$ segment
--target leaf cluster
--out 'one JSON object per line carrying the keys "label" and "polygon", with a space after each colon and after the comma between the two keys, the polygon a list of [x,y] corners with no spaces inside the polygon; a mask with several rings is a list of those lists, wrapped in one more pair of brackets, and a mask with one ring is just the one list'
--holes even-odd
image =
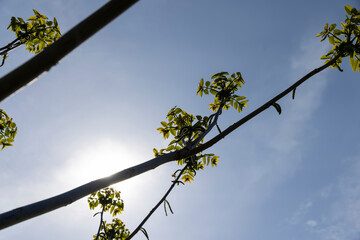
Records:
{"label": "leaf cluster", "polygon": [[324,59],[326,64],[340,54],[340,56],[332,66],[332,67],[341,70],[340,65],[344,57],[349,57],[350,65],[355,73],[358,69],[360,71],[360,11],[348,5],[344,7],[347,14],[346,16],[345,23],[341,22],[341,29],[337,29],[337,24],[330,24],[326,23],[323,31],[316,35],[317,37],[321,37],[321,41],[328,39],[329,43],[334,46],[327,54],[321,57],[321,59]]}
{"label": "leaf cluster", "polygon": [[156,129],[163,135],[164,139],[168,139],[171,135],[175,138],[169,144],[168,148],[164,150],[159,152],[155,148],[154,152],[156,156],[160,155],[164,153],[164,151],[179,150],[183,148],[184,144],[192,142],[195,139],[200,136],[201,133],[205,131],[211,121],[214,116],[206,117],[208,116],[203,117],[199,115],[195,116],[186,112],[175,105],[168,113],[166,117],[167,121],[162,121],[161,124],[163,126]]}
{"label": "leaf cluster", "polygon": [[[169,144],[167,148],[158,150],[155,147],[153,150],[155,157],[176,150],[180,150],[186,146],[191,143],[196,139],[206,130],[213,120],[214,114],[209,117],[203,117],[199,115],[195,116],[175,106],[169,112],[166,117],[168,121],[162,121],[161,124],[163,126],[156,129],[163,135],[164,139],[168,139],[171,135],[173,139]],[[187,168],[183,173],[183,175],[181,179],[185,182],[190,182],[193,180],[197,170],[203,169],[205,165],[209,165],[210,162],[216,162],[215,160],[211,161],[211,157],[214,157],[214,154],[200,154],[184,159],[178,161],[179,165],[187,164]],[[176,173],[172,175],[176,179]],[[198,161],[203,158],[203,161]],[[213,167],[217,164],[212,164]]]}
{"label": "leaf cluster", "polygon": [[13,146],[14,139],[16,135],[17,131],[17,127],[12,118],[9,117],[4,110],[0,109],[0,142],[2,146],[1,150],[8,146]]}
{"label": "leaf cluster", "polygon": [[33,11],[35,15],[30,17],[26,21],[20,17],[12,17],[10,23],[7,28],[15,33],[16,39],[3,48],[0,48],[0,54],[3,58],[3,63],[7,56],[8,52],[19,46],[23,44],[25,45],[26,49],[32,53],[38,53],[58,39],[61,35],[60,29],[57,21],[55,17],[52,21],[47,19],[48,17],[40,13],[34,9]]}
{"label": "leaf cluster", "polygon": [[[217,123],[214,121],[221,112],[222,109],[228,109],[232,106],[240,113],[247,103],[246,97],[237,95],[235,93],[245,82],[240,72],[234,73],[229,77],[227,72],[220,72],[212,76],[213,82],[207,81],[204,83],[203,77],[200,81],[197,93],[201,98],[203,94],[210,94],[214,95],[214,102],[210,104],[210,110],[214,111],[215,113],[209,116],[192,115],[181,109],[176,106],[171,109],[166,116],[167,121],[161,121],[162,126],[157,129],[162,135],[167,140],[171,135],[173,138],[166,149],[157,150],[155,147],[153,150],[155,157],[167,153],[189,147],[194,147],[204,141],[204,136],[210,129],[208,130],[209,126],[214,124],[218,127]],[[181,178],[182,182],[189,182],[193,181],[197,171],[209,165],[213,167],[217,165],[219,157],[212,154],[203,154],[201,152],[193,156],[184,159],[178,160],[178,165],[186,164],[186,168],[183,172]],[[177,173],[181,170],[177,170],[172,176],[176,179]]]}
{"label": "leaf cluster", "polygon": [[[211,153],[209,154],[204,154],[200,153],[198,154],[185,159],[182,159],[178,161],[178,165],[181,165],[186,164],[186,168],[183,172],[181,178],[182,182],[178,182],[180,183],[184,183],[193,181],[197,171],[200,170],[204,170],[204,167],[210,165],[213,167],[217,166],[217,162],[219,161],[219,156],[215,156],[215,155]],[[175,179],[177,176],[177,172],[181,171],[179,170],[178,170],[172,175]]]}
{"label": "leaf cluster", "polygon": [[[102,210],[101,212],[97,212],[94,216],[98,214],[102,214],[105,212],[109,212],[114,217],[120,214],[124,209],[124,205],[123,201],[120,197],[120,191],[115,190],[112,188],[105,188],[93,193],[88,197],[88,201],[90,209],[94,210],[96,207],[100,206]],[[114,218],[111,223],[107,223],[106,221],[101,219],[101,225],[99,234],[93,235],[94,239],[104,239],[102,240],[114,239],[118,240],[122,239],[126,239],[130,234],[129,230],[125,228],[125,224],[118,218]]]}
{"label": "leaf cluster", "polygon": [[111,223],[106,223],[108,222],[104,220],[102,225],[101,226],[99,235],[95,235],[94,234],[93,239],[107,240],[125,240],[130,234],[129,230],[125,228],[125,224],[119,219],[118,218],[114,218]]}
{"label": "leaf cluster", "polygon": [[237,112],[241,112],[246,105],[247,102],[246,97],[236,95],[235,93],[245,82],[240,72],[234,73],[229,77],[225,77],[230,74],[227,72],[221,72],[214,75],[210,78],[214,80],[212,82],[208,81],[204,82],[203,77],[200,81],[197,92],[201,98],[203,94],[210,94],[215,95],[214,102],[209,104],[212,111],[215,112],[219,109],[220,106],[223,106],[223,109],[228,110],[232,105]]}

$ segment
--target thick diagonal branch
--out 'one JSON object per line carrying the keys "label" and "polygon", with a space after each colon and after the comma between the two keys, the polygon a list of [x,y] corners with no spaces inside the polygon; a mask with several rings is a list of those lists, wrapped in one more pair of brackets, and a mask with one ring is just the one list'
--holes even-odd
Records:
{"label": "thick diagonal branch", "polygon": [[106,4],[73,28],[54,43],[25,63],[0,79],[0,101],[1,101],[29,83],[34,79],[44,72],[49,70],[53,66],[57,64],[60,60],[77,47],[125,11],[139,0],[111,0]]}
{"label": "thick diagonal branch", "polygon": [[207,142],[191,150],[183,149],[163,155],[140,164],[121,171],[110,176],[93,181],[59,195],[25,206],[0,214],[0,229],[2,229],[16,224],[54,210],[72,203],[94,192],[113,184],[120,182],[156,168],[161,165],[173,161],[183,159],[203,151],[209,148],[216,143],[239,127],[265,110],[280,99],[295,89],[301,84],[311,77],[335,63],[340,56],[339,55],[324,65],[310,72],[291,86],[269,101],[243,118],[241,119]]}

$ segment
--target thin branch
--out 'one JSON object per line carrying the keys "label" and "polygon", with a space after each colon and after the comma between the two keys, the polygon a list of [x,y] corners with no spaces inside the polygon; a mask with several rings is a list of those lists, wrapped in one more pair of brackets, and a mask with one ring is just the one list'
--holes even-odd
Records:
{"label": "thin branch", "polygon": [[179,179],[185,170],[188,166],[186,165],[181,171],[168,190],[165,194],[155,206],[148,214],[138,226],[131,234],[126,240],[130,240],[131,238],[137,234],[137,233],[151,216],[156,210],[164,201],[170,193],[176,184],[178,183]]}
{"label": "thin branch", "polygon": [[0,52],[2,50],[5,50],[9,48],[10,47],[19,40],[21,39],[19,37],[17,38],[5,46],[0,48]]}
{"label": "thin branch", "polygon": [[13,45],[8,47],[7,49],[2,51],[1,53],[0,51],[0,56],[6,55],[5,56],[10,52],[23,44],[25,43],[19,42],[18,43],[14,43]]}
{"label": "thin branch", "polygon": [[205,143],[194,149],[189,151],[186,156],[195,154],[209,148],[226,136],[245,123],[259,114],[265,110],[270,107],[279,100],[295,89],[300,85],[311,77],[325,69],[335,63],[340,56],[341,58],[341,54],[339,54],[326,64],[320,67],[315,69],[296,82],[288,88],[267,102],[260,107],[255,110],[229,127],[213,138]]}
{"label": "thin branch", "polygon": [[[98,230],[96,237],[96,239],[94,240],[98,240],[100,234],[102,223],[103,225],[103,220],[104,206],[101,212],[100,222]],[[105,227],[104,225],[104,229],[107,229]]]}
{"label": "thin branch", "polygon": [[110,176],[93,181],[56,196],[37,202],[0,214],[0,229],[3,229],[21,222],[38,216],[54,210],[72,203],[90,194],[108,186],[136,176],[169,162],[183,159],[203,151],[209,148],[213,145],[232,132],[240,126],[265,110],[277,101],[292,91],[309,78],[335,63],[340,56],[340,54],[323,66],[312,71],[295,83],[290,87],[260,107],[226,129],[220,134],[219,134],[207,142],[191,150],[185,149],[165,154],[140,164],[118,172]]}
{"label": "thin branch", "polygon": [[212,129],[217,123],[218,118],[222,111],[223,104],[224,103],[220,104],[219,108],[216,113],[215,116],[214,120],[212,122],[209,126],[204,132],[200,134],[198,138],[196,138],[193,142],[189,142],[189,146],[184,146],[188,149],[194,149],[205,137]]}

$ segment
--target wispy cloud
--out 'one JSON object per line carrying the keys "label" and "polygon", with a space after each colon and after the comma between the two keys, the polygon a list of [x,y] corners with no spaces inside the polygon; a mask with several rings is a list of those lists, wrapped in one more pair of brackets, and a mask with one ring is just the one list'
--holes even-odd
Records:
{"label": "wispy cloud", "polygon": [[[352,164],[349,165],[349,169],[340,175],[337,180],[320,190],[316,196],[315,195],[311,201],[306,201],[299,206],[288,221],[288,223],[302,227],[307,227],[309,232],[317,236],[317,239],[328,240],[359,239],[360,235],[360,154],[359,154],[351,160]],[[321,207],[321,209],[310,207],[314,204]]]}
{"label": "wispy cloud", "polygon": [[[322,93],[326,86],[326,73],[322,73],[297,90],[297,96],[293,102],[290,96],[280,102],[283,112],[279,117],[267,119],[265,124],[258,124],[251,132],[252,137],[256,138],[254,149],[248,148],[245,154],[249,154],[248,158],[256,159],[256,162],[245,163],[247,167],[241,166],[247,170],[238,177],[237,181],[241,183],[237,188],[237,192],[242,196],[246,196],[246,201],[241,197],[242,204],[239,206],[241,214],[246,215],[248,211],[253,214],[256,210],[271,193],[279,186],[284,183],[296,173],[301,166],[302,162],[302,154],[301,147],[304,137],[307,137],[312,131],[310,122],[313,114],[319,106],[322,100]],[[321,64],[320,56],[322,55],[318,42],[312,41],[304,41],[301,46],[301,51],[291,59],[291,70],[286,77],[290,84],[304,75],[317,66]],[[317,219],[307,218],[307,214],[310,210],[312,206],[312,201],[305,201],[287,221],[288,223],[295,224],[301,223],[313,227],[317,227]],[[248,218],[238,224],[242,226],[247,226]],[[259,141],[262,149],[263,150],[259,151]]]}
{"label": "wispy cloud", "polygon": [[317,226],[318,222],[317,224],[317,221],[313,220],[308,220],[306,223],[308,226],[313,227]]}
{"label": "wispy cloud", "polygon": [[[306,215],[307,215],[310,210],[310,209],[313,204],[311,201],[307,201],[303,203],[298,207],[298,208],[293,214],[291,218],[287,221],[291,224],[297,224],[305,222]],[[309,225],[314,225],[314,220],[309,220],[305,223]]]}
{"label": "wispy cloud", "polygon": [[323,239],[329,240],[352,239],[360,237],[360,154],[353,158],[353,163],[348,171],[344,172],[342,176],[338,179],[337,183],[331,186],[331,191],[327,186],[325,192],[327,193],[325,199],[323,196],[323,201],[331,201],[330,209],[322,218],[321,223],[316,231]]}

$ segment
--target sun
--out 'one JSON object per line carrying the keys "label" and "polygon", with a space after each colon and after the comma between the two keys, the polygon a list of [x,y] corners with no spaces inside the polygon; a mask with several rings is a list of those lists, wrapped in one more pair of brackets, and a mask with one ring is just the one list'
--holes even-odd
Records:
{"label": "sun", "polygon": [[[58,179],[65,185],[71,187],[76,187],[94,180],[105,177],[122,170],[135,165],[146,160],[136,152],[131,152],[126,144],[119,142],[109,138],[99,140],[94,143],[90,143],[78,148],[66,162],[65,164],[59,171]],[[136,181],[125,181],[128,183],[122,185],[126,186],[126,192],[128,192],[132,189],[136,189]]]}

